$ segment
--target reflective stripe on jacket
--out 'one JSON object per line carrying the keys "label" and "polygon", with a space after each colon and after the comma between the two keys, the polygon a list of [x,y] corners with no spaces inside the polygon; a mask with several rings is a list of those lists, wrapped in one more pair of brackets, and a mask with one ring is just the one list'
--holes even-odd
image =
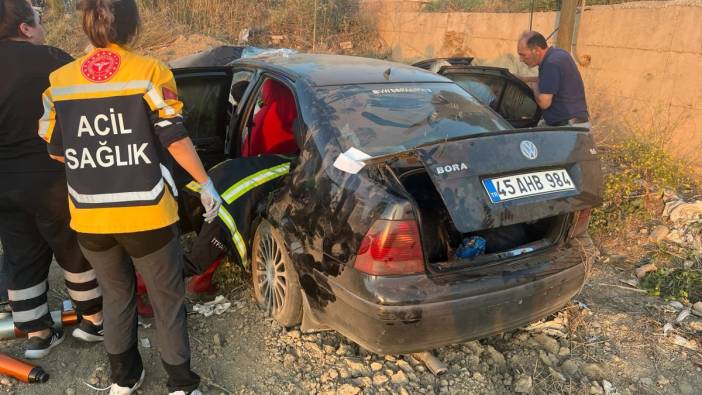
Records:
{"label": "reflective stripe on jacket", "polygon": [[169,144],[188,136],[182,122],[182,103],[178,99],[175,81],[172,73],[166,66],[155,60],[137,55],[115,45],[99,48],[52,73],[50,77],[51,86],[43,93],[44,114],[39,123],[39,134],[48,144],[49,153],[65,158],[72,228],[83,233],[128,233],[162,228],[178,221],[177,192],[170,171],[171,158],[166,149]]}

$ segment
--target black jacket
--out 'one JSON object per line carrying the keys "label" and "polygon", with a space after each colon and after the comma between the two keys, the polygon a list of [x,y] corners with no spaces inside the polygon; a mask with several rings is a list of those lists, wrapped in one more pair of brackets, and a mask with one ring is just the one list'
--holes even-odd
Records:
{"label": "black jacket", "polygon": [[0,173],[43,171],[64,171],[63,165],[49,158],[45,142],[37,135],[38,121],[43,114],[42,93],[49,87],[49,74],[72,60],[71,56],[57,48],[18,41],[0,41]]}

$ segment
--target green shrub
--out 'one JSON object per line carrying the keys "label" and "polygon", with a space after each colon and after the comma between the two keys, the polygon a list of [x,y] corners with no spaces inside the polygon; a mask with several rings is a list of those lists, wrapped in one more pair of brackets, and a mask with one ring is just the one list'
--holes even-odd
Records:
{"label": "green shrub", "polygon": [[651,296],[658,296],[670,300],[677,300],[688,301],[692,303],[702,300],[702,275],[699,271],[687,269],[659,269],[646,275],[640,283],[640,287],[648,291]]}
{"label": "green shrub", "polygon": [[660,216],[660,212],[653,211],[645,198],[660,193],[665,187],[680,191],[694,189],[696,185],[693,175],[683,162],[675,158],[666,150],[666,146],[661,137],[637,134],[626,138],[619,142],[601,148],[605,172],[603,197],[604,201],[603,205],[593,211],[591,228],[596,234],[607,230],[614,231],[623,221],[633,218],[645,220]]}

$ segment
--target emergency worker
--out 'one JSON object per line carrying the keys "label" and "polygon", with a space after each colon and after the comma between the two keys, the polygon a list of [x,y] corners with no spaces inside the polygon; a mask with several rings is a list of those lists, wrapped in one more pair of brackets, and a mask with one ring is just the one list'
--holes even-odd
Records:
{"label": "emergency worker", "polygon": [[[52,157],[65,163],[72,228],[76,230],[81,248],[93,266],[104,292],[105,343],[111,367],[111,394],[130,394],[140,386],[144,376],[143,364],[137,348],[137,314],[135,306],[135,269],[142,275],[153,307],[161,359],[168,376],[167,387],[171,394],[198,394],[199,376],[190,369],[191,356],[185,315],[182,254],[176,226],[178,221],[177,192],[170,172],[171,156],[202,186],[200,198],[205,208],[205,220],[210,222],[217,216],[221,201],[206,173],[183,124],[182,103],[178,98],[175,80],[170,70],[158,61],[135,54],[127,47],[136,37],[139,27],[139,14],[135,0],[81,0],[78,5],[82,13],[82,27],[95,49],[50,75],[51,86],[43,95],[46,111],[39,125],[39,133],[48,143],[48,149]],[[125,259],[128,254],[134,264]]]}
{"label": "emergency worker", "polygon": [[68,292],[83,319],[72,335],[86,341],[102,341],[102,295],[94,272],[80,250],[75,233],[68,227],[70,218],[66,201],[66,182],[63,167],[46,156],[46,145],[36,134],[37,122],[43,111],[41,94],[49,85],[49,74],[72,60],[70,56],[59,49],[43,45],[44,33],[39,16],[27,0],[0,0],[0,112],[0,178],[4,182],[0,192],[0,234],[9,284],[9,297],[16,329],[29,334],[24,357],[32,359],[46,356],[51,349],[63,341],[65,335],[61,329],[52,329],[53,323],[47,303],[47,279],[53,254],[63,270]]}

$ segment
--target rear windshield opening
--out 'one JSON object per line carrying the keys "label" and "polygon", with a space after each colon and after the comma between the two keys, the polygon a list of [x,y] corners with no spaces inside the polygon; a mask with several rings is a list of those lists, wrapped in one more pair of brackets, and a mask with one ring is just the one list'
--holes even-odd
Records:
{"label": "rear windshield opening", "polygon": [[337,137],[344,150],[354,147],[374,156],[408,150],[422,144],[458,137],[510,129],[510,125],[471,95],[454,83],[434,83],[408,84],[404,83],[328,86],[318,88],[317,93],[326,109],[331,125],[337,132]]}
{"label": "rear windshield opening", "polygon": [[[421,221],[421,232],[427,260],[431,264],[436,264],[463,267],[484,264],[538,250],[553,244],[557,241],[567,219],[567,215],[554,216],[526,223],[517,224],[467,233],[462,233],[457,230],[438,192],[424,169],[418,169],[405,172],[399,178],[405,188],[415,200],[420,213]],[[476,236],[485,240],[485,251],[481,254],[474,258],[459,258],[456,254],[462,240]]]}

